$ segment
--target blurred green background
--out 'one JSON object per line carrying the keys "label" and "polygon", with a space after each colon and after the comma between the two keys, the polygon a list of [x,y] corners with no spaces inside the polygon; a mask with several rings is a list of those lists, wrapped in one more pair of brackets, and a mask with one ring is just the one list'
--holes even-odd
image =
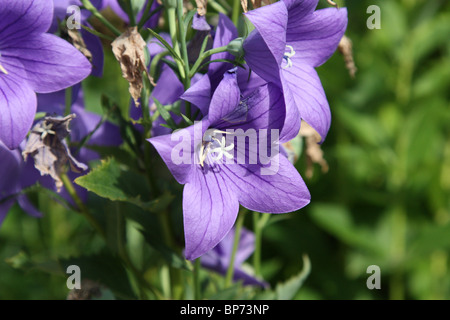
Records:
{"label": "blurred green background", "polygon": [[[450,293],[450,58],[450,3],[446,0],[348,0],[337,2],[348,7],[349,23],[346,35],[351,39],[357,72],[354,78],[350,76],[341,55],[337,53],[318,70],[331,107],[333,120],[329,134],[322,147],[329,169],[325,174],[316,163],[312,178],[305,180],[312,194],[312,203],[299,212],[287,214],[266,228],[263,235],[262,272],[268,282],[275,284],[297,274],[302,267],[302,255],[307,253],[311,262],[311,272],[295,299],[450,299]],[[67,294],[66,279],[54,261],[58,258],[95,252],[103,246],[83,218],[55,202],[44,201],[45,195],[37,195],[46,215],[41,219],[32,219],[15,206],[0,229],[0,299],[64,299]],[[370,265],[379,265],[381,274],[381,289],[369,290],[366,285]],[[369,5],[378,5],[381,11],[381,29],[368,29],[366,23],[371,14],[366,12]],[[302,156],[296,164],[303,175],[307,167]],[[114,92],[114,82],[108,87],[112,96],[127,89],[120,81],[121,91]],[[86,96],[97,99],[93,89],[90,96],[89,81],[86,86]],[[328,6],[323,0],[321,6]]]}

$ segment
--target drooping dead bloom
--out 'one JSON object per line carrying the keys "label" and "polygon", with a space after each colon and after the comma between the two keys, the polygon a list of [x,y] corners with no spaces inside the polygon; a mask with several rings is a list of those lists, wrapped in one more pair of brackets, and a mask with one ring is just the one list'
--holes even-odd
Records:
{"label": "drooping dead bloom", "polygon": [[313,174],[313,164],[316,163],[320,165],[323,173],[327,172],[329,167],[327,162],[323,156],[323,151],[319,143],[321,139],[320,135],[310,125],[304,121],[301,122],[300,136],[304,137],[305,139],[306,146],[307,166],[305,174],[307,178],[312,178]]}
{"label": "drooping dead bloom", "polygon": [[46,117],[35,125],[31,131],[25,147],[22,153],[25,161],[29,155],[34,159],[35,168],[40,171],[41,175],[50,175],[54,180],[59,193],[63,185],[61,176],[65,171],[66,164],[69,163],[72,171],[77,172],[81,172],[89,169],[86,165],[77,161],[71,154],[69,148],[64,140],[70,132],[69,127],[70,121],[77,116],[73,114],[64,117]]}
{"label": "drooping dead bloom", "polygon": [[130,27],[120,36],[112,42],[112,50],[121,67],[123,77],[129,82],[129,91],[134,101],[136,106],[140,106],[138,100],[140,96],[143,85],[143,72],[145,72],[149,78],[151,82],[153,82],[147,71],[145,64],[145,51],[146,43],[138,32],[137,27]]}

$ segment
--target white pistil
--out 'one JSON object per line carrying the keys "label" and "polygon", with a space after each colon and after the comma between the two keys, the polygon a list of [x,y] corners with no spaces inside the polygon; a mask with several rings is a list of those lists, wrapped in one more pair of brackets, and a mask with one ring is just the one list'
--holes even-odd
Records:
{"label": "white pistil", "polygon": [[282,69],[286,69],[290,67],[292,67],[293,64],[291,59],[289,59],[295,55],[295,52],[292,46],[288,45],[286,45],[286,48],[290,50],[290,52],[285,52],[284,56],[283,57],[286,61],[287,64],[284,66],[282,66]]}

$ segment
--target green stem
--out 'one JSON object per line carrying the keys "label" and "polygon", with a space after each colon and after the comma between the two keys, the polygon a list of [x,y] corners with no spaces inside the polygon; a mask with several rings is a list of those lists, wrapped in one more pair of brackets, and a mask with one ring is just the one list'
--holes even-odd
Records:
{"label": "green stem", "polygon": [[[189,64],[187,48],[186,39],[186,32],[185,27],[183,21],[183,0],[177,0],[177,13],[179,32],[179,39],[181,47],[181,55],[184,62],[185,74],[188,75],[189,73]],[[188,89],[190,85],[189,77],[184,78],[189,82],[185,83],[185,89]]]}
{"label": "green stem", "polygon": [[232,18],[233,24],[237,27],[238,27],[240,11],[241,9],[241,5],[240,0],[233,0],[233,5]]}
{"label": "green stem", "polygon": [[200,258],[197,258],[194,263],[194,269],[193,273],[194,281],[194,300],[200,300],[202,299],[201,294],[201,286],[199,273],[201,268],[201,262]]}
{"label": "green stem", "polygon": [[97,36],[98,37],[105,39],[112,42],[113,40],[114,42],[114,38],[110,36],[104,34],[86,26],[82,25],[81,26],[82,28],[92,34]]}
{"label": "green stem", "polygon": [[87,208],[79,197],[70,179],[65,172],[60,177],[66,190],[74,201],[79,211],[90,223],[103,238],[106,239],[106,234],[105,232],[98,222],[91,214]]}
{"label": "green stem", "polygon": [[[148,1],[141,18],[137,25],[138,25],[138,29],[140,30],[143,26],[146,23],[153,13],[154,12],[150,13],[150,10],[155,0],[150,0],[152,1]],[[158,8],[160,8],[159,5]]]}
{"label": "green stem", "polygon": [[211,7],[220,13],[227,15],[229,13],[226,8],[219,3],[213,0],[209,0],[208,3]]}
{"label": "green stem", "polygon": [[261,276],[261,252],[262,232],[270,216],[269,214],[262,214],[258,212],[253,212],[253,221],[255,237],[255,248],[253,256],[253,263],[254,271],[256,276]]}
{"label": "green stem", "polygon": [[66,116],[70,114],[71,113],[72,99],[72,87],[69,87],[65,89],[65,106],[64,115]]}
{"label": "green stem", "polygon": [[191,69],[189,76],[191,78],[195,75],[202,62],[202,61],[216,53],[224,52],[227,51],[227,46],[221,46],[223,47],[214,48],[212,49],[202,53],[197,60],[194,65]]}
{"label": "green stem", "polygon": [[[189,62],[187,49],[186,38],[186,33],[185,26],[183,22],[183,0],[177,0],[177,14],[179,30],[179,37],[181,48],[181,53],[184,64],[185,76],[183,79],[184,88],[185,90],[189,89],[191,83],[189,75],[190,73],[189,66]],[[186,116],[191,119],[191,107],[190,103],[186,103]]]}
{"label": "green stem", "polygon": [[104,17],[92,4],[89,0],[81,0],[82,3],[84,7],[88,10],[98,19],[113,33],[117,36],[121,36],[121,32]]}
{"label": "green stem", "polygon": [[129,21],[131,26],[135,26],[136,25],[136,21],[135,17],[133,13],[132,5],[131,4],[131,0],[126,0],[126,8],[127,14],[129,18]]}
{"label": "green stem", "polygon": [[236,221],[234,238],[233,247],[230,259],[230,263],[227,270],[225,281],[225,287],[229,287],[231,286],[234,274],[234,269],[235,259],[239,243],[241,231],[243,224],[245,215],[242,211],[238,216]]}
{"label": "green stem", "polygon": [[[180,51],[180,49],[177,36],[177,27],[176,10],[176,6],[174,7],[168,4],[167,9],[167,13],[169,28],[169,33],[172,41],[172,45],[175,52],[178,56],[181,56]],[[185,69],[182,62],[177,59],[175,59],[175,60],[177,64],[181,79],[185,79],[186,75],[185,73]]]}

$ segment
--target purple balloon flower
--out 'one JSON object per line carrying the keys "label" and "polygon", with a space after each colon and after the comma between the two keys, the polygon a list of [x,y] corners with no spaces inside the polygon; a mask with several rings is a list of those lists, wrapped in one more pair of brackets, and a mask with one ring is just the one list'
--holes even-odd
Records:
{"label": "purple balloon flower", "polygon": [[[187,128],[176,131],[170,135],[159,136],[149,139],[160,155],[177,181],[185,185],[183,193],[183,208],[185,241],[186,247],[185,254],[187,259],[195,259],[210,250],[222,240],[234,225],[239,209],[239,204],[253,211],[273,213],[283,213],[298,210],[310,202],[310,193],[298,172],[288,159],[272,148],[276,143],[276,135],[281,129],[284,122],[285,111],[282,93],[276,86],[269,84],[259,87],[248,99],[242,100],[235,73],[226,73],[214,93],[210,102],[208,115],[201,121]],[[236,145],[229,139],[237,139]],[[271,135],[270,142],[267,136],[268,131]]]}
{"label": "purple balloon flower", "polygon": [[68,87],[81,81],[91,73],[91,64],[80,52],[67,42],[54,35],[45,33],[50,27],[53,17],[53,2],[46,0],[24,0],[20,1],[3,1],[0,10],[0,139],[8,148],[17,148],[31,127],[36,111],[36,96],[35,92],[42,93],[54,92]]}
{"label": "purple balloon flower", "polygon": [[267,81],[277,84],[283,91],[286,102],[287,115],[282,135],[289,139],[294,137],[298,134],[301,118],[309,124],[319,133],[323,142],[330,128],[331,116],[329,105],[319,78],[314,68],[323,64],[335,51],[346,29],[347,23],[347,12],[345,8],[338,9],[330,8],[314,11],[319,0],[284,0],[247,12],[246,17],[254,24],[255,29],[244,42],[245,59],[254,72]]}
{"label": "purple balloon flower", "polygon": [[[255,285],[263,287],[268,287],[268,283],[253,276],[246,272],[242,267],[243,263],[249,258],[254,251],[255,247],[255,238],[253,233],[245,228],[242,228],[234,262],[234,268],[233,281],[241,281],[245,285]],[[200,257],[200,260],[203,267],[213,270],[224,275],[226,274],[231,261],[231,256],[233,248],[235,232],[233,228],[218,245]]]}

